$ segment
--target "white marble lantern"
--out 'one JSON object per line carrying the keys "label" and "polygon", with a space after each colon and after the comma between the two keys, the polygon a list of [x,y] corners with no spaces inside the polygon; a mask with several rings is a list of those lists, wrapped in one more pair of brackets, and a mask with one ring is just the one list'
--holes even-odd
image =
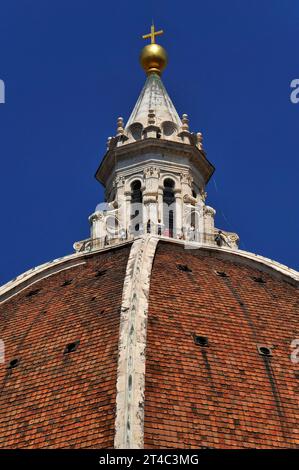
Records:
{"label": "white marble lantern", "polygon": [[180,118],[162,82],[160,75],[156,73],[150,73],[126,125],[121,117],[117,120],[116,136],[108,138],[107,151],[96,173],[96,178],[105,188],[106,202],[97,206],[96,210],[89,218],[91,229],[90,238],[74,245],[77,251],[96,248],[142,236],[147,233],[199,243],[212,244],[222,244],[236,249],[238,240],[237,235],[215,229],[214,224],[215,210],[205,204],[206,195],[205,188],[214,171],[214,167],[207,159],[202,144],[202,133],[192,133],[189,128],[189,120],[186,113]]}

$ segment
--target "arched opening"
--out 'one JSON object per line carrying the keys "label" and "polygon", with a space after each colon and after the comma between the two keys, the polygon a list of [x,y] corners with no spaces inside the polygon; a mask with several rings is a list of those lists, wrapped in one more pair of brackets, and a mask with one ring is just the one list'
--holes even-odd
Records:
{"label": "arched opening", "polygon": [[137,141],[137,140],[141,140],[142,136],[143,127],[142,124],[137,122],[132,124],[129,129],[131,134],[132,138]]}
{"label": "arched opening", "polygon": [[142,230],[142,198],[141,181],[137,180],[131,183],[131,208],[130,217],[131,221],[130,226],[130,232],[135,236],[139,234]]}
{"label": "arched opening", "polygon": [[171,137],[177,130],[177,129],[176,125],[172,122],[168,121],[164,121],[162,124],[163,137],[166,138]]}
{"label": "arched opening", "polygon": [[163,219],[165,230],[165,235],[171,237],[175,237],[175,198],[174,191],[175,183],[172,179],[168,178],[164,180],[163,199]]}
{"label": "arched opening", "polygon": [[107,233],[108,233],[112,236],[117,234],[119,227],[119,223],[118,218],[112,215],[111,216],[109,215],[106,219],[106,227]]}
{"label": "arched opening", "polygon": [[191,208],[190,219],[190,226],[188,231],[189,233],[189,237],[188,237],[190,241],[200,241],[199,224],[199,215],[197,210],[193,207]]}

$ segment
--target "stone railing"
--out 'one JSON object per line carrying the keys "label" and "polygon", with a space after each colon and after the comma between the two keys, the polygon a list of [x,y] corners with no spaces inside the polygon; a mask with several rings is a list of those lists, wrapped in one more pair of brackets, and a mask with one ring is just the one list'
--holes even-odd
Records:
{"label": "stone railing", "polygon": [[187,230],[180,230],[177,234],[175,230],[166,230],[161,226],[148,226],[141,227],[141,230],[130,233],[124,231],[116,236],[114,235],[106,235],[105,237],[97,238],[91,238],[76,242],[73,245],[76,252],[88,252],[116,245],[139,238],[145,234],[151,234],[163,238],[167,238],[185,241],[187,243],[192,242],[209,245],[228,248],[237,249],[239,238],[237,234],[231,232],[227,232],[215,229],[214,233],[205,233],[199,232],[190,228]]}

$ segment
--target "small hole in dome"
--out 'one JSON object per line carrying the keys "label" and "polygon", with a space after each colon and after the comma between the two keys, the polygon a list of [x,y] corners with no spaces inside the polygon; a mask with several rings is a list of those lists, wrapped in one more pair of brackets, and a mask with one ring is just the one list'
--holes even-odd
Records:
{"label": "small hole in dome", "polygon": [[72,283],[72,279],[68,279],[66,280],[62,283],[61,287],[64,287],[70,285]]}
{"label": "small hole in dome", "polygon": [[257,348],[260,355],[269,357],[272,356],[272,347],[265,345],[258,345]]}
{"label": "small hole in dome", "polygon": [[261,277],[252,277],[253,281],[257,282],[256,283],[264,284],[267,282]]}
{"label": "small hole in dome", "polygon": [[95,277],[100,277],[104,275],[106,275],[104,274],[108,271],[106,270],[98,270],[95,275]]}
{"label": "small hole in dome", "polygon": [[207,347],[209,345],[208,340],[208,338],[204,336],[198,335],[194,335],[194,341],[196,345],[203,347]]}
{"label": "small hole in dome", "polygon": [[227,273],[223,271],[215,271],[217,275],[217,276],[225,278],[229,277]]}
{"label": "small hole in dome", "polygon": [[12,369],[18,366],[20,361],[18,358],[14,358],[16,359],[11,360],[8,366],[8,369]]}
{"label": "small hole in dome", "polygon": [[66,354],[76,351],[80,342],[78,339],[77,341],[67,344],[66,348],[65,346],[64,354]]}
{"label": "small hole in dome", "polygon": [[177,269],[183,272],[192,272],[192,269],[190,268],[186,265],[178,264],[177,267]]}
{"label": "small hole in dome", "polygon": [[38,294],[41,290],[42,289],[37,289],[29,291],[26,295],[27,298],[29,298]]}

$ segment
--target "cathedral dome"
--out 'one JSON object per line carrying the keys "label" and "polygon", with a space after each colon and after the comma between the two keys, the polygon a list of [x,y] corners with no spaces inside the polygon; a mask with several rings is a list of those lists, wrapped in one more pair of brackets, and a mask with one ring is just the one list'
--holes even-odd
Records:
{"label": "cathedral dome", "polygon": [[[272,261],[243,252],[212,248],[187,249],[182,242],[174,242],[147,236],[132,243],[127,242],[114,248],[69,256],[29,271],[2,288],[0,294],[1,337],[5,344],[6,366],[1,368],[0,423],[0,448],[105,448],[120,447],[171,448],[274,448],[295,447],[299,446],[297,392],[298,366],[290,361],[290,346],[298,327],[298,274]],[[134,398],[123,391],[130,381]],[[134,367],[128,369],[128,355],[133,359]],[[127,420],[134,426],[134,434],[128,431]]]}

